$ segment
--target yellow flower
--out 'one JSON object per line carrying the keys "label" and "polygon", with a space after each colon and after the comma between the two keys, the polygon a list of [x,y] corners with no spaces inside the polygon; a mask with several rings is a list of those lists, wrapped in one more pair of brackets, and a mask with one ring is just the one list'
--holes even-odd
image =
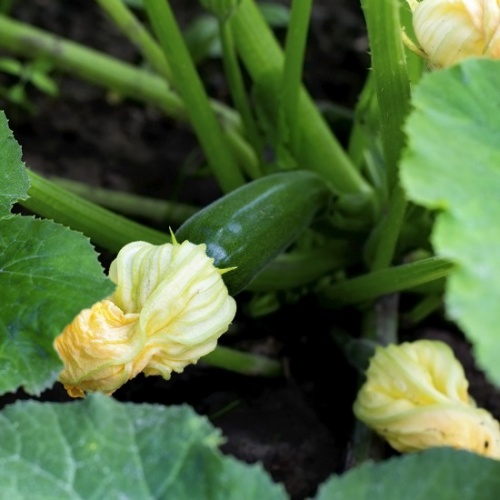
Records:
{"label": "yellow flower", "polygon": [[110,267],[109,277],[118,285],[111,299],[126,313],[140,313],[140,329],[146,333],[147,339],[142,355],[145,360],[144,374],[149,375],[159,374],[168,380],[172,371],[181,372],[185,366],[214,350],[218,339],[227,329],[236,312],[236,302],[229,295],[221,276],[224,271],[213,266],[213,260],[206,255],[206,246],[193,244],[187,241],[180,244],[175,243],[157,246],[142,242],[131,243],[122,249]]}
{"label": "yellow flower", "polygon": [[462,367],[447,345],[440,341],[420,340],[386,347],[377,347],[366,374],[368,378],[359,392],[353,408],[355,416],[388,441],[393,448],[401,452],[411,452],[431,447],[446,446],[463,449],[493,458],[500,459],[500,425],[486,410],[477,408],[468,391],[468,384]]}
{"label": "yellow flower", "polygon": [[174,243],[157,246],[142,242],[134,242],[123,247],[110,267],[109,276],[116,285],[115,293],[107,299],[80,313],[55,341],[55,347],[65,366],[59,377],[72,397],[82,397],[86,391],[100,391],[109,394],[142,371],[147,375],[159,375],[168,380],[173,372],[181,372],[188,364],[195,363],[203,356],[215,349],[218,339],[228,328],[236,312],[236,303],[229,294],[221,276],[224,271],[217,269],[206,253],[206,245],[194,245],[188,241],[178,244],[174,239]]}
{"label": "yellow flower", "polygon": [[500,0],[421,0],[407,0],[413,14],[413,28],[420,47],[416,47],[406,38],[407,45],[428,59],[430,68],[447,67],[469,57],[486,57],[496,59],[500,58]]}
{"label": "yellow flower", "polygon": [[71,397],[83,397],[85,392],[99,390],[109,395],[139,372],[134,365],[134,359],[145,345],[145,337],[137,327],[138,321],[138,314],[125,314],[114,304],[108,300],[104,300],[94,305],[91,309],[84,309],[55,341],[55,347],[65,365],[59,377]]}

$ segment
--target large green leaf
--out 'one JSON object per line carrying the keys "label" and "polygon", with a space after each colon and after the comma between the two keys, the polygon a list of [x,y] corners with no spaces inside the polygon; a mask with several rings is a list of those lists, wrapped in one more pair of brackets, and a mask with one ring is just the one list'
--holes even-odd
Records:
{"label": "large green leaf", "polygon": [[169,407],[145,404],[140,405],[120,403],[111,398],[96,394],[82,401],[62,404],[30,402],[20,402],[6,408],[0,413],[0,498],[22,500],[72,499],[193,500],[286,499],[282,485],[274,484],[259,465],[248,466],[222,454],[217,448],[222,440],[219,432],[205,419],[186,406]]}
{"label": "large green leaf", "polygon": [[36,394],[54,382],[62,365],[52,345],[53,340],[80,310],[91,305],[111,293],[114,286],[104,274],[88,238],[51,221],[19,216],[0,221],[0,394],[15,390],[21,386],[29,393]]}
{"label": "large green leaf", "polygon": [[429,208],[440,210],[433,230],[432,241],[436,253],[453,261],[457,265],[447,283],[446,304],[448,316],[459,324],[473,344],[477,360],[493,382],[500,383],[500,258],[500,95],[498,83],[500,79],[500,62],[480,59],[470,59],[456,66],[431,73],[424,77],[415,89],[413,99],[414,109],[407,120],[408,147],[402,159],[401,170],[402,183],[410,199]]}
{"label": "large green leaf", "polygon": [[26,199],[29,182],[21,156],[21,148],[14,138],[12,132],[9,128],[7,119],[4,112],[0,110],[0,219],[10,215],[10,211],[13,204],[20,199]]}
{"label": "large green leaf", "polygon": [[314,500],[399,500],[407,498],[413,500],[497,500],[500,490],[500,462],[467,452],[444,448],[435,448],[421,453],[409,454],[398,458],[394,458],[378,464],[368,463],[341,476],[334,476],[321,486]]}

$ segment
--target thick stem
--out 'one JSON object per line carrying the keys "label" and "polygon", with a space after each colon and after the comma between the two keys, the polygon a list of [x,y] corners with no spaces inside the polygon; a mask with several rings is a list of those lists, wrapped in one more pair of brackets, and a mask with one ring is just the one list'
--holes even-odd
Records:
{"label": "thick stem", "polygon": [[[369,203],[373,196],[372,188],[357,170],[342,147],[332,133],[318,108],[305,89],[301,86],[298,104],[298,113],[300,120],[301,147],[296,159],[300,167],[315,170],[329,183],[334,191],[341,194],[359,196]],[[265,81],[274,76],[279,79],[283,74],[284,59],[282,50],[253,0],[242,0],[232,19],[237,50],[255,84]],[[271,110],[276,104],[276,93],[269,87],[270,94],[266,97]]]}
{"label": "thick stem", "polygon": [[392,192],[397,183],[398,167],[400,155],[405,143],[405,138],[402,126],[410,108],[410,85],[407,71],[405,53],[401,35],[401,26],[399,0],[382,0],[375,2],[368,0],[362,0],[362,4],[368,29],[372,70],[378,101],[380,128],[384,150],[388,187],[388,191]]}
{"label": "thick stem", "polygon": [[162,0],[145,0],[144,5],[156,36],[171,66],[174,80],[174,86],[182,97],[191,124],[203,149],[208,162],[221,188],[226,193],[246,183],[238,168],[237,164],[213,112],[210,107],[207,95],[184,41],[168,1]]}
{"label": "thick stem", "polygon": [[284,120],[279,123],[287,129],[281,132],[282,138],[282,142],[290,144],[292,152],[297,156],[300,150],[301,144],[300,128],[301,118],[298,114],[300,90],[302,85],[302,76],[304,56],[312,6],[312,0],[293,0],[291,8],[291,12],[285,46],[282,86],[282,106],[284,113]]}
{"label": "thick stem", "polygon": [[250,375],[268,377],[277,377],[283,375],[283,370],[281,365],[278,361],[258,355],[252,354],[221,346],[218,346],[215,350],[203,357],[201,361],[212,366],[228,370],[246,375]]}
{"label": "thick stem", "polygon": [[172,73],[169,65],[161,49],[155,40],[122,0],[96,0],[96,1],[128,39],[132,41],[139,49],[141,53],[153,68],[168,82],[172,83]]}
{"label": "thick stem", "polygon": [[132,241],[145,241],[155,244],[162,244],[170,241],[170,236],[132,221],[126,218],[109,211],[90,202],[45,179],[31,170],[27,170],[30,182],[30,187],[28,191],[29,198],[20,202],[20,204],[39,215],[53,220],[85,234],[96,244],[113,252],[117,252],[126,244]]}
{"label": "thick stem", "polygon": [[409,290],[420,285],[434,281],[449,275],[453,268],[452,262],[439,257],[432,257],[411,263],[376,271],[318,290],[321,299],[325,306],[336,307],[347,304],[359,304],[376,299],[387,294]]}
{"label": "thick stem", "polygon": [[389,267],[392,261],[403,224],[407,205],[406,197],[401,186],[397,184],[389,203],[386,216],[381,222],[377,236],[375,254],[372,262],[371,269],[375,271]]}
{"label": "thick stem", "polygon": [[[219,21],[219,28],[222,48],[223,50],[223,60],[225,72],[234,104],[242,119],[245,133],[254,150],[259,158],[261,158],[263,147],[249,102],[234,46],[234,43],[230,19]],[[262,176],[260,165],[257,164],[258,168],[253,172],[252,179]]]}
{"label": "thick stem", "polygon": [[50,180],[54,183],[89,201],[126,215],[146,218],[158,222],[174,227],[180,225],[188,218],[197,212],[199,208],[190,205],[162,200],[93,186],[83,183],[62,178],[51,178]]}
{"label": "thick stem", "polygon": [[[156,106],[172,119],[185,122],[189,120],[186,109],[180,96],[170,89],[164,78],[107,55],[31,26],[0,15],[0,46],[17,54],[33,58],[42,58],[51,60],[57,69],[70,73],[84,80],[103,87],[131,99]],[[210,106],[226,130],[237,131],[241,126],[240,118],[232,109],[215,100],[210,100]],[[232,144],[232,138],[228,136],[228,141]]]}

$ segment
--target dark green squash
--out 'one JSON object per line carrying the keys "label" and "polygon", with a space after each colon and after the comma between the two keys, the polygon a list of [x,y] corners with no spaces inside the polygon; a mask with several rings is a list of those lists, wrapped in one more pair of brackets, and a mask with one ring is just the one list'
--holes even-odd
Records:
{"label": "dark green squash", "polygon": [[182,224],[174,235],[179,242],[187,240],[197,244],[205,243],[207,247],[207,254],[214,259],[214,265],[220,269],[236,267],[233,271],[225,273],[223,277],[231,295],[235,295],[246,287],[262,268],[287,248],[327,205],[331,195],[329,187],[318,175],[309,171],[296,170],[272,174],[250,182],[213,202],[195,214]]}

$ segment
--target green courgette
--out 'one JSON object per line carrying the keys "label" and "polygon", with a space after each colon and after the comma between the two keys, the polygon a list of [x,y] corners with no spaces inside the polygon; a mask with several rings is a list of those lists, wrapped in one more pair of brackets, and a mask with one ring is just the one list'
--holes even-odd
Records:
{"label": "green courgette", "polygon": [[223,277],[229,291],[233,296],[243,290],[250,282],[267,264],[288,247],[300,234],[327,206],[332,194],[327,184],[316,174],[309,171],[295,170],[271,174],[250,182],[220,198],[193,215],[182,224],[175,233],[176,241],[188,240],[197,244],[205,243],[207,247],[207,254],[214,259],[214,265],[221,269],[235,267],[232,271],[225,273]]}

